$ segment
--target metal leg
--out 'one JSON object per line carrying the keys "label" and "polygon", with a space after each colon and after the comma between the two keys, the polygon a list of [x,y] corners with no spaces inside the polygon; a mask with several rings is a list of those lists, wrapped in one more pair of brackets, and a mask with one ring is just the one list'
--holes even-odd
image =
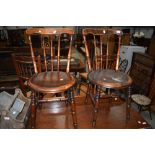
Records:
{"label": "metal leg", "polygon": [[127,98],[126,101],[127,99],[126,103],[127,101],[126,106],[126,119],[127,121],[130,120],[130,115],[131,101],[131,87],[129,85],[128,90]]}
{"label": "metal leg", "polygon": [[77,120],[76,111],[76,107],[74,97],[74,92],[72,87],[69,91],[70,95],[69,96],[70,100],[71,110],[73,120],[73,124],[74,128],[77,128],[78,127]]}
{"label": "metal leg", "polygon": [[143,111],[142,110],[142,105],[139,105],[139,112]]}
{"label": "metal leg", "polygon": [[81,84],[82,80],[80,75],[78,82],[78,85],[77,94],[80,95]]}
{"label": "metal leg", "polygon": [[96,90],[95,100],[94,109],[93,118],[93,122],[92,125],[94,129],[96,125],[96,123],[97,117],[99,105],[99,100],[100,90],[99,86],[95,86],[97,87]]}
{"label": "metal leg", "polygon": [[149,111],[151,121],[152,119],[151,110],[151,106],[149,105],[148,109]]}
{"label": "metal leg", "polygon": [[35,128],[36,126],[36,122],[35,124],[36,120],[36,109],[35,98],[35,94],[32,90],[31,99],[31,128]]}

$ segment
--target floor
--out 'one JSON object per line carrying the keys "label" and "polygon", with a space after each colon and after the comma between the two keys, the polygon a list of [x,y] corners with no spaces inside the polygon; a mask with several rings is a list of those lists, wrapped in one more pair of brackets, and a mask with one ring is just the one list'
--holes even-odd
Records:
{"label": "floor", "polygon": [[[150,128],[150,126],[141,116],[136,110],[132,108],[131,111],[131,116],[130,120],[126,123],[126,106],[125,102],[119,99],[116,102],[114,99],[110,106],[106,100],[101,101],[100,108],[98,115],[96,127],[98,129],[133,129],[146,128]],[[55,102],[51,103],[45,103],[42,105],[42,109],[38,109],[37,112],[36,124],[36,128],[41,129],[71,129],[73,128],[72,121],[72,117],[70,111],[70,106],[66,107],[65,103],[61,102]],[[93,107],[90,100],[89,100],[87,104],[84,104],[84,96],[78,96],[75,98],[76,104],[77,115],[78,123],[78,129],[92,129],[92,125],[91,120],[92,122],[92,117]]]}

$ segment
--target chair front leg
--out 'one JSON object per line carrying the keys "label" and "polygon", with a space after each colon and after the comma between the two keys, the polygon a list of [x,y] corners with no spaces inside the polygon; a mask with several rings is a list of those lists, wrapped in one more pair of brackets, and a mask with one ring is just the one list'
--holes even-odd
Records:
{"label": "chair front leg", "polygon": [[70,103],[72,116],[73,120],[73,124],[74,128],[77,128],[78,127],[77,120],[76,111],[76,107],[74,97],[74,92],[73,87],[69,89],[69,101]]}
{"label": "chair front leg", "polygon": [[96,127],[96,123],[97,117],[99,106],[99,100],[100,90],[99,86],[95,86],[98,87],[96,89],[96,93],[95,98],[94,107],[93,120],[92,125],[94,129]]}
{"label": "chair front leg", "polygon": [[31,128],[35,128],[36,126],[36,106],[35,99],[36,95],[35,95],[34,91],[32,91],[31,96]]}

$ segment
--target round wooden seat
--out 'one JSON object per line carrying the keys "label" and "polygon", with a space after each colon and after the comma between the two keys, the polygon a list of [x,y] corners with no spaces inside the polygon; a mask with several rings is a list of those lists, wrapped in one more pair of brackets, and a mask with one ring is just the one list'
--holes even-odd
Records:
{"label": "round wooden seat", "polygon": [[76,81],[74,77],[71,75],[65,72],[61,72],[53,71],[54,72],[47,71],[49,72],[44,72],[37,74],[36,74],[29,80],[28,84],[31,88],[32,89],[39,92],[46,93],[56,93],[63,92],[67,90],[74,85]]}
{"label": "round wooden seat", "polygon": [[110,69],[106,69],[104,70],[97,70],[91,71],[88,75],[88,77],[90,81],[91,82],[95,84],[105,88],[120,89],[125,88],[131,85],[132,84],[132,80],[131,77],[124,73],[119,71],[117,71]]}

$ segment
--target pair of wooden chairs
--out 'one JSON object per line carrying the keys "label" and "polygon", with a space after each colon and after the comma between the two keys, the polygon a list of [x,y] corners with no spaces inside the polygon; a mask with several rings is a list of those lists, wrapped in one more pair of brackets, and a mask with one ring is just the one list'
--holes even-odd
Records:
{"label": "pair of wooden chairs", "polygon": [[[36,107],[38,103],[56,100],[66,100],[66,104],[67,103],[71,105],[71,111],[73,118],[73,122],[74,128],[77,128],[77,122],[73,88],[76,83],[76,79],[70,74],[70,67],[72,46],[72,42],[74,31],[71,29],[67,29],[37,28],[27,29],[26,33],[28,36],[30,47],[31,53],[31,57],[14,55],[13,54],[13,58],[17,73],[19,77],[20,84],[24,93],[26,93],[26,86],[28,85],[32,92],[31,97],[32,127],[35,127],[36,111]],[[81,80],[79,85],[80,87],[82,83],[82,79],[87,80],[87,76],[89,71],[100,69],[110,69],[119,70],[119,60],[121,40],[122,32],[118,30],[108,29],[84,29],[83,33],[88,71],[87,73],[80,73],[80,78]],[[60,71],[60,66],[61,52],[64,56],[64,52],[66,52],[67,59],[66,68],[66,72]],[[43,98],[43,94],[61,94],[64,92],[65,96],[60,96],[55,98],[49,99]],[[114,51],[110,50],[111,49],[110,45],[115,46]],[[37,37],[37,44],[34,43]],[[68,46],[64,47],[65,43]],[[39,40],[39,46],[38,44]]]}
{"label": "pair of wooden chairs", "polygon": [[[70,103],[71,107],[71,111],[73,118],[73,124],[76,129],[77,125],[76,111],[75,107],[73,86],[75,85],[76,81],[74,77],[69,74],[70,70],[71,52],[72,44],[72,40],[74,32],[72,29],[67,29],[37,28],[27,29],[26,33],[28,36],[30,47],[31,53],[31,57],[29,58],[26,56],[17,56],[13,55],[13,58],[17,73],[19,77],[20,84],[24,93],[26,93],[26,86],[31,89],[32,110],[32,127],[35,127],[36,111],[36,105],[41,102],[52,101],[54,99],[44,99],[42,94],[48,94],[46,93],[55,94],[65,92],[65,97],[61,97],[55,98],[61,100],[67,100],[67,103]],[[107,69],[109,68],[118,70],[119,60],[120,44],[122,32],[118,30],[106,29],[84,29],[83,32],[84,42],[86,51],[86,55],[88,67],[88,71],[91,71],[93,69]],[[60,61],[62,52],[64,56],[64,52],[67,57],[66,72],[60,71]],[[87,79],[87,73],[81,73],[80,76],[82,80],[82,78]],[[117,50],[113,52],[111,47],[117,46]],[[81,80],[79,86],[80,86],[82,81]],[[64,47],[65,44],[68,47]],[[57,69],[55,72],[55,67]],[[65,51],[62,51],[63,48]],[[57,65],[57,67],[53,66]]]}
{"label": "pair of wooden chairs", "polygon": [[[72,50],[72,42],[74,33],[74,29],[64,28],[59,28],[55,29],[51,28],[33,28],[25,30],[28,37],[30,47],[31,55],[30,57],[24,56],[13,55],[13,59],[19,79],[20,84],[26,96],[26,85],[31,91],[31,112],[32,128],[35,128],[36,113],[37,107],[40,103],[45,102],[50,102],[54,100],[66,101],[66,104],[69,104],[71,108],[71,112],[73,117],[73,124],[74,128],[77,128],[77,124],[76,111],[74,97],[74,90],[73,88],[76,83],[76,79],[70,73],[71,54]],[[65,54],[67,60],[66,64],[66,71],[60,71],[60,60],[62,57],[62,52],[64,57]],[[45,98],[43,94],[56,94],[55,97],[49,98]]]}

